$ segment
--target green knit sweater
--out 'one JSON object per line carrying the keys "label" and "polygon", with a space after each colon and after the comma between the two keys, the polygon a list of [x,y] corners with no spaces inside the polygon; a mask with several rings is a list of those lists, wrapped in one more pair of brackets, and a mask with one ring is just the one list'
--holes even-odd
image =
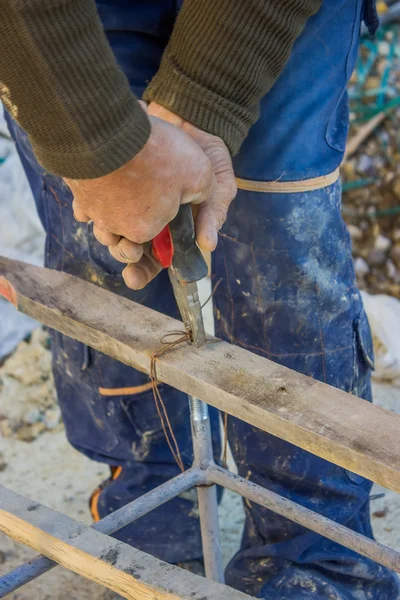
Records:
{"label": "green knit sweater", "polygon": [[[0,23],[0,96],[12,115],[28,133],[37,158],[48,171],[68,178],[83,179],[100,177],[118,168],[138,153],[150,135],[150,123],[131,91],[126,78],[118,66],[105,36],[93,0],[2,0]],[[310,16],[318,11],[322,0],[185,0],[158,71],[145,92],[145,101],[154,100],[204,130],[219,136],[224,140],[233,154],[237,152],[251,125],[257,120],[260,101],[277,79],[290,55],[293,44]]]}

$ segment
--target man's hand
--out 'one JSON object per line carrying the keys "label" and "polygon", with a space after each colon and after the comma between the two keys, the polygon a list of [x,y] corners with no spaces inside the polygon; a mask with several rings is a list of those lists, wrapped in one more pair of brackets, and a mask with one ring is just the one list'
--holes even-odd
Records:
{"label": "man's hand", "polygon": [[230,204],[236,195],[237,189],[230,153],[222,139],[201,130],[189,123],[184,121],[181,117],[152,101],[148,108],[148,114],[155,116],[175,125],[190,135],[199,145],[210,161],[216,180],[216,188],[213,194],[199,205],[196,215],[195,224],[197,241],[201,249],[207,252],[212,252],[216,248],[218,240],[218,232],[225,221]]}
{"label": "man's hand", "polygon": [[152,132],[148,141],[139,153],[121,168],[103,177],[87,180],[66,180],[74,196],[73,208],[75,217],[78,221],[85,222],[92,220],[94,224],[94,233],[99,242],[109,246],[113,256],[123,262],[135,262],[135,269],[125,269],[123,275],[127,286],[137,290],[143,287],[162,269],[149,253],[145,253],[143,244],[154,238],[176,215],[181,203],[199,203],[213,196],[216,184],[210,161],[195,141],[180,129],[157,118],[151,116]]}
{"label": "man's hand", "polygon": [[[166,109],[152,102],[148,110],[152,123],[152,134],[147,144],[137,156],[117,171],[97,180],[86,180],[82,182],[68,182],[74,194],[74,210],[76,218],[81,221],[94,220],[94,235],[99,242],[108,246],[113,257],[129,265],[122,271],[126,285],[133,289],[141,289],[160,272],[161,267],[152,256],[148,246],[142,244],[152,239],[176,214],[181,203],[191,202],[199,205],[195,221],[197,242],[204,251],[213,251],[217,245],[218,233],[224,222],[230,203],[236,194],[236,186],[229,151],[221,139],[201,131]],[[156,139],[155,154],[148,147],[160,124],[161,119],[168,130],[168,137]],[[180,183],[193,179],[190,191],[177,196]],[[100,193],[100,200],[93,211],[92,196]],[[176,165],[174,153],[176,144],[180,145],[178,154],[179,160]],[[155,168],[156,158],[162,168],[161,173]],[[123,193],[117,196],[115,186],[120,187]],[[202,158],[196,163],[199,151]],[[125,207],[126,195],[129,201]],[[139,157],[143,161],[135,163]],[[89,193],[84,192],[88,185]],[[98,182],[92,187],[92,181]],[[107,186],[103,187],[108,177]]]}
{"label": "man's hand", "polygon": [[[217,184],[214,193],[208,198],[198,205],[195,222],[197,242],[202,250],[210,252],[215,249],[218,239],[218,232],[225,221],[229,206],[236,194],[237,189],[230,154],[224,142],[219,138],[200,130],[167,109],[153,102],[148,106],[148,113],[164,120],[187,132],[199,145],[211,162]],[[138,265],[133,262],[123,271],[125,275],[129,274],[129,280],[132,281]],[[118,257],[114,247],[110,247],[110,251],[113,256]],[[119,243],[126,245],[130,243],[126,240]]]}

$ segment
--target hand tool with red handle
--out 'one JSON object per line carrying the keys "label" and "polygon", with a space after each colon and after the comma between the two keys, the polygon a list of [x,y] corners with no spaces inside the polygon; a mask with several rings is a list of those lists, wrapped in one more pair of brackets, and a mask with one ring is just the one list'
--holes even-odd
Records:
{"label": "hand tool with red handle", "polygon": [[201,306],[198,294],[197,281],[206,276],[208,269],[202,253],[196,243],[192,211],[189,203],[180,206],[177,216],[152,240],[152,251],[153,255],[163,267],[169,269],[169,275],[173,288],[175,297],[186,329],[192,342],[197,346],[203,345],[206,339],[201,311]]}

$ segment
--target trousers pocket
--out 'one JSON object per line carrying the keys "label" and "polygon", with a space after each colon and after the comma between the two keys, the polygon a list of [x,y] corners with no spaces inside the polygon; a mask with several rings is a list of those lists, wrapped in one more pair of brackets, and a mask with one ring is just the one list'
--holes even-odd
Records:
{"label": "trousers pocket", "polygon": [[356,319],[355,324],[356,337],[361,354],[362,358],[367,366],[372,370],[375,368],[374,363],[374,359],[373,340],[371,331],[367,316],[363,308],[361,315]]}
{"label": "trousers pocket", "polygon": [[[374,361],[373,340],[367,316],[363,308],[362,311],[354,322],[354,376],[352,393],[371,402],[370,381],[370,373],[374,368]],[[369,484],[368,480],[361,476],[348,470],[345,470],[347,476],[351,482],[357,485],[364,483],[368,489]]]}
{"label": "trousers pocket", "polygon": [[[125,397],[121,397],[120,401],[124,412],[127,418],[138,437],[145,435],[158,439],[164,437],[164,433],[159,415],[154,401],[153,392],[150,390],[140,394]],[[158,384],[158,388],[166,408],[169,420],[173,429],[178,427],[189,418],[189,412],[187,396],[176,391],[163,384]]]}
{"label": "trousers pocket", "polygon": [[87,450],[100,454],[107,453],[117,446],[118,439],[110,425],[110,417],[107,405],[107,399],[103,398],[98,392],[92,366],[88,356],[88,347],[81,343],[57,332],[52,332],[53,371],[58,399],[69,442],[81,450]]}
{"label": "trousers pocket", "polygon": [[371,371],[374,370],[374,360],[373,341],[368,319],[363,308],[361,312],[354,322],[354,361],[353,380],[352,393],[365,400],[372,401],[371,382]]}

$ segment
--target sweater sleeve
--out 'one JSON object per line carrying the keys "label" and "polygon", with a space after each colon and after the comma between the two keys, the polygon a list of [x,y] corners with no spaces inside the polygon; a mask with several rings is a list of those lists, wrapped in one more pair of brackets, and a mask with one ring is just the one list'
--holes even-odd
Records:
{"label": "sweater sleeve", "polygon": [[150,135],[150,123],[130,89],[127,79],[119,68],[106,38],[93,0],[2,0],[1,5],[0,32],[0,97],[12,115],[27,132],[38,160],[49,171],[64,177],[79,179],[96,178],[117,169],[138,153]]}
{"label": "sweater sleeve", "polygon": [[157,73],[148,86],[144,98],[148,101],[155,101],[202,129],[223,138],[233,155],[238,151],[252,124],[258,119],[260,101],[280,75],[290,55],[295,40],[301,33],[308,18],[319,10],[322,0],[185,0]]}

